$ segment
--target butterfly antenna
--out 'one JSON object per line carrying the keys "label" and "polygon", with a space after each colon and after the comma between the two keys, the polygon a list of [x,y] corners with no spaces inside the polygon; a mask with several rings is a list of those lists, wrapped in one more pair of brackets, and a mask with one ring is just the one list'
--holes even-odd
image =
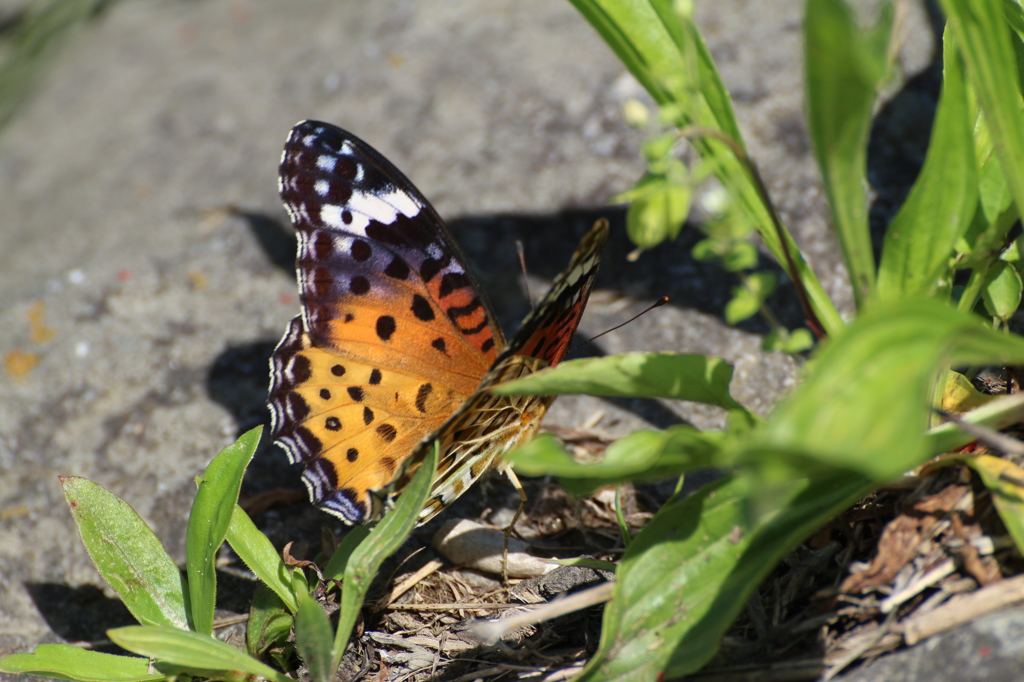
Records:
{"label": "butterfly antenna", "polygon": [[670,300],[668,296],[664,296],[644,310],[628,320],[570,348],[567,354],[572,352],[587,344],[592,342],[605,335],[629,324],[654,309],[667,304]]}
{"label": "butterfly antenna", "polygon": [[516,249],[523,277],[523,284],[528,301],[530,302],[531,310],[535,309],[535,305],[529,290],[528,277],[528,272],[525,257],[525,252],[523,244],[521,240],[518,239],[515,241]]}

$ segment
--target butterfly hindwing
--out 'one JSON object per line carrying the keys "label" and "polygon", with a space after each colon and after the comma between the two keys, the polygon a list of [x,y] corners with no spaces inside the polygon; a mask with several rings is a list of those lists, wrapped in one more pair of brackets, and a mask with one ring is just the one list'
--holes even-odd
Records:
{"label": "butterfly hindwing", "polygon": [[501,458],[507,451],[534,435],[554,396],[504,396],[491,394],[489,388],[557,364],[563,359],[580,321],[597,273],[600,256],[608,236],[608,223],[604,219],[597,221],[581,242],[565,271],[556,277],[551,288],[524,321],[511,341],[482,380],[479,388],[444,424],[421,445],[412,461],[419,462],[435,439],[440,443],[441,457],[430,500],[420,515],[420,523],[425,523],[449,505],[488,470],[502,465]]}
{"label": "butterfly hindwing", "polygon": [[608,236],[608,222],[602,219],[597,221],[584,237],[574,253],[567,268],[555,278],[550,289],[533,310],[524,320],[502,355],[516,354],[540,359],[550,366],[555,366],[564,358],[580,321],[594,283],[602,252]]}

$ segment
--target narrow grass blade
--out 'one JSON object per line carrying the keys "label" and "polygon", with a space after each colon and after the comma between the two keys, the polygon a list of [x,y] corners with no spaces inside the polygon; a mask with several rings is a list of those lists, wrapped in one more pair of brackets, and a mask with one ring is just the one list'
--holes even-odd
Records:
{"label": "narrow grass blade", "polygon": [[529,376],[492,389],[493,393],[503,395],[554,395],[574,393],[602,396],[631,397],[640,396],[687,400],[718,406],[728,410],[748,411],[731,397],[729,389],[734,367],[719,358],[696,355],[665,353],[629,353],[620,355],[566,361],[553,368],[542,370]]}
{"label": "narrow grass blade", "polygon": [[295,641],[297,649],[313,682],[330,682],[333,678],[337,666],[332,668],[332,655],[333,635],[327,614],[316,600],[306,592],[298,595],[299,608],[295,618]]}
{"label": "narrow grass blade", "polygon": [[861,31],[850,9],[843,0],[808,0],[804,22],[806,82],[809,130],[828,196],[834,224],[848,268],[856,299],[862,303],[871,291],[875,276],[874,261],[867,218],[866,177],[867,140],[877,88],[886,74],[886,53],[891,24],[891,7],[885,4],[877,27],[868,31]]}
{"label": "narrow grass blade", "polygon": [[187,620],[184,581],[179,570],[150,528],[129,505],[115,495],[86,479],[74,477],[61,477],[65,495],[87,551],[101,576],[117,594],[138,622],[148,625],[163,625],[187,629]]}
{"label": "narrow grass blade", "polygon": [[0,672],[30,674],[56,679],[83,682],[140,682],[166,679],[163,674],[150,672],[149,659],[114,655],[87,650],[74,646],[59,644],[44,644],[37,647],[34,652],[10,655],[0,659]]}
{"label": "narrow grass blade", "polygon": [[926,158],[920,173],[901,209],[893,219],[885,236],[877,284],[879,299],[886,300],[913,295],[931,295],[941,287],[949,288],[955,244],[969,228],[978,200],[978,184],[969,103],[958,52],[948,29],[944,37],[944,79]]}
{"label": "narrow grass blade", "polygon": [[978,473],[986,487],[990,492],[998,513],[1019,551],[1024,551],[1024,469],[1006,459],[986,455],[976,457],[966,456],[961,460]]}
{"label": "narrow grass blade", "polygon": [[0,125],[6,124],[12,115],[31,92],[42,80],[54,56],[72,36],[74,31],[96,17],[107,6],[113,4],[114,0],[54,0],[47,3],[29,3],[8,9],[8,13],[27,7],[24,17],[3,37],[11,39],[9,49],[5,49],[5,58],[0,66]]}
{"label": "narrow grass blade", "polygon": [[[1024,421],[1024,393],[1016,393],[1011,395],[1000,397],[961,415],[961,420],[999,430]],[[947,422],[933,428],[926,435],[927,451],[931,457],[960,447],[976,439],[976,437],[963,431],[954,422]]]}
{"label": "narrow grass blade", "polygon": [[994,145],[1019,215],[1024,209],[1024,155],[1020,154],[1024,146],[1024,116],[1021,111],[1021,93],[1017,59],[1011,39],[1011,31],[1005,11],[1004,0],[939,0],[964,60],[967,79],[976,94],[993,139]]}
{"label": "narrow grass blade", "polygon": [[436,442],[433,447],[428,449],[425,458],[392,510],[388,512],[351,554],[346,564],[342,588],[341,611],[335,639],[332,670],[337,670],[367,592],[383,561],[403,544],[417,523],[419,515],[427,501],[436,472],[438,449]]}
{"label": "narrow grass blade", "polygon": [[605,485],[627,481],[658,480],[677,476],[683,473],[723,463],[720,453],[722,441],[726,438],[722,432],[701,432],[688,426],[677,426],[661,431],[636,431],[609,445],[601,462],[590,464],[577,463],[561,446],[553,436],[543,434],[511,451],[507,457],[518,473],[532,476],[555,475],[566,489],[578,496],[586,495]]}
{"label": "narrow grass blade", "polygon": [[127,650],[187,669],[231,673],[243,673],[267,678],[276,682],[290,682],[291,678],[269,667],[235,648],[208,635],[196,632],[178,630],[173,628],[150,626],[131,626],[108,630],[107,634],[116,644]]}
{"label": "narrow grass blade", "polygon": [[258,427],[246,433],[216,456],[208,466],[200,483],[189,517],[186,540],[186,555],[192,627],[198,633],[212,634],[216,592],[215,557],[227,534],[238,497],[242,478],[259,442],[263,427]]}
{"label": "narrow grass blade", "polygon": [[235,505],[226,538],[231,547],[248,568],[255,573],[259,579],[277,595],[290,612],[295,613],[297,606],[296,597],[292,589],[292,572],[284,563],[280,555],[266,536],[259,530],[241,507]]}
{"label": "narrow grass blade", "polygon": [[372,530],[372,526],[364,525],[350,528],[323,570],[324,578],[341,581],[344,577],[348,562],[352,554]]}

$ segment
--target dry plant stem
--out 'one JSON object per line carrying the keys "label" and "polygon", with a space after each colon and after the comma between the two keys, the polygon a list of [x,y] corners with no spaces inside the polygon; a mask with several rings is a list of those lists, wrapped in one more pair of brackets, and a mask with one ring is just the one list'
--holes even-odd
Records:
{"label": "dry plant stem", "polygon": [[507,664],[500,665],[475,671],[456,678],[451,682],[474,682],[472,681],[503,675],[511,671],[526,672],[540,671],[537,667],[514,666]]}
{"label": "dry plant stem", "polygon": [[852,663],[859,659],[868,651],[878,644],[890,631],[896,620],[897,613],[894,611],[889,613],[874,635],[868,638],[859,646],[849,652],[836,663],[827,670],[822,677],[823,682],[826,682],[841,672]]}
{"label": "dry plant stem", "polygon": [[973,620],[985,614],[1024,600],[1024,575],[996,582],[969,594],[951,598],[948,602],[921,616],[908,618],[903,624],[904,640],[908,645],[912,645],[931,635]]}
{"label": "dry plant stem", "polygon": [[522,613],[494,622],[479,622],[473,624],[472,631],[484,643],[493,644],[520,628],[548,620],[607,601],[611,598],[615,587],[614,583],[605,583],[576,593]]}
{"label": "dry plant stem", "polygon": [[575,675],[583,670],[585,664],[579,664],[575,666],[561,670],[556,671],[546,677],[542,678],[541,682],[565,682],[575,677]]}
{"label": "dry plant stem", "polygon": [[377,610],[383,610],[392,606],[394,601],[421,581],[438,570],[444,565],[442,561],[438,559],[433,559],[420,569],[408,577],[400,584],[393,589],[379,604]]}
{"label": "dry plant stem", "polygon": [[922,575],[902,589],[892,594],[880,602],[880,611],[886,614],[896,609],[902,604],[924,590],[934,585],[944,578],[956,571],[956,565],[952,558],[948,558],[941,563]]}
{"label": "dry plant stem", "polygon": [[445,611],[468,610],[502,610],[514,608],[521,608],[522,604],[506,604],[479,602],[466,602],[462,603],[457,602],[453,603],[411,604],[392,604],[388,607],[392,610],[413,611]]}
{"label": "dry plant stem", "polygon": [[213,625],[215,629],[227,627],[240,623],[248,621],[249,617],[249,614],[237,614],[239,615],[228,616],[215,619]]}
{"label": "dry plant stem", "polygon": [[521,269],[522,281],[526,297],[530,305],[531,310],[535,310],[535,303],[529,290],[528,275],[528,270],[526,262],[524,245],[522,241],[518,239],[515,242],[516,250]]}
{"label": "dry plant stem", "polygon": [[528,499],[524,487],[510,466],[505,471],[506,476],[515,488],[519,496],[520,501],[515,514],[511,522],[504,532],[502,556],[502,582],[506,587],[509,585],[508,574],[508,547],[510,535],[516,534],[518,538],[526,542],[515,530],[515,526],[523,512]]}
{"label": "dry plant stem", "polygon": [[936,413],[954,423],[968,434],[975,437],[983,444],[1001,453],[1017,457],[1024,456],[1024,442],[983,425],[970,423],[963,419],[957,414],[948,412],[940,409],[934,409]]}

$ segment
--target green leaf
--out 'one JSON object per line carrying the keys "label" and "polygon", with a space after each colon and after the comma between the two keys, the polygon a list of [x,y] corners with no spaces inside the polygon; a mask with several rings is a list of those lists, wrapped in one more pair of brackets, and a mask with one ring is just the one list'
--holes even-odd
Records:
{"label": "green leaf", "polygon": [[809,130],[822,175],[833,219],[858,303],[862,303],[871,291],[875,273],[874,262],[867,217],[866,180],[867,139],[877,90],[886,74],[886,50],[892,22],[892,7],[885,4],[876,28],[861,32],[848,6],[841,0],[808,0],[804,22],[805,40],[805,66]]}
{"label": "green leaf", "polygon": [[[890,480],[931,456],[925,436],[933,378],[944,364],[1019,364],[1024,362],[1024,339],[994,331],[977,318],[931,299],[910,299],[868,309],[839,337],[824,345],[815,356],[812,375],[775,412],[766,426],[752,433],[752,441],[770,449],[803,453],[817,462],[817,466],[830,465],[859,472],[869,479],[880,482]],[[794,459],[794,468],[805,473],[812,462]],[[766,466],[764,460],[753,460],[749,466]]]}
{"label": "green leaf", "polygon": [[193,670],[214,671],[221,673],[239,673],[262,676],[276,682],[291,682],[291,678],[250,657],[243,652],[206,634],[157,626],[129,626],[106,631],[111,640],[124,649],[174,665]]}
{"label": "green leaf", "polygon": [[[999,430],[1024,421],[1024,393],[1018,393],[997,398],[960,416],[967,422],[984,426],[992,429]],[[951,451],[975,440],[975,436],[965,433],[954,422],[946,422],[929,430],[926,435],[927,452],[933,456]]]}
{"label": "green leaf", "polygon": [[943,363],[1001,363],[1024,359],[1024,340],[990,330],[978,318],[961,313],[933,300],[908,300],[869,309],[843,333],[821,348],[810,365],[811,375],[775,413],[767,424],[723,441],[724,451],[715,457],[730,456],[740,468],[737,474],[659,512],[630,545],[621,562],[615,598],[607,606],[599,651],[581,676],[583,680],[654,679],[663,669],[666,677],[682,676],[698,669],[716,652],[720,639],[759,582],[785,554],[828,519],[871,488],[922,461],[938,441],[924,435],[931,386],[929,380]]}
{"label": "green leaf", "polygon": [[1014,267],[1002,260],[993,263],[987,274],[987,283],[982,292],[982,298],[989,314],[1005,323],[1020,307],[1023,284],[1020,275]]}
{"label": "green leaf", "polygon": [[290,633],[294,619],[276,593],[264,584],[259,584],[257,588],[249,612],[249,619],[246,630],[248,653],[254,657],[262,657],[270,646],[281,645]]}
{"label": "green leaf", "polygon": [[886,234],[878,277],[878,297],[890,299],[912,295],[932,295],[942,286],[948,287],[955,245],[970,226],[978,196],[978,184],[967,93],[958,54],[949,30],[944,35],[944,80],[927,155],[921,171],[904,204],[892,221]]}
{"label": "green leaf", "polygon": [[343,579],[348,562],[352,554],[373,529],[371,525],[361,525],[350,528],[323,570],[323,574],[326,579],[339,581]]}
{"label": "green leaf", "polygon": [[620,562],[613,599],[606,606],[599,649],[578,678],[579,682],[673,679],[699,670],[716,653],[721,639],[756,588],[781,558],[834,514],[842,510],[866,490],[866,481],[854,474],[835,471],[830,477],[792,482],[784,497],[777,500],[779,511],[752,524],[742,502],[755,482],[744,475],[730,476],[712,483],[683,500],[665,506],[635,537]]}
{"label": "green leaf", "polygon": [[1024,550],[1024,485],[1024,470],[1009,460],[989,455],[973,456],[965,455],[957,458],[977,472],[990,492],[1000,517],[1019,551]]}
{"label": "green leaf", "polygon": [[131,682],[166,679],[163,674],[149,672],[149,659],[121,656],[86,650],[79,647],[61,644],[42,644],[31,653],[14,654],[0,659],[0,672],[31,674],[62,680],[71,680],[85,682]]}
{"label": "green leaf", "polygon": [[282,601],[289,611],[293,613],[297,610],[296,598],[292,588],[292,571],[285,564],[269,539],[259,530],[242,508],[236,504],[226,536],[227,541],[238,556]]}
{"label": "green leaf", "polygon": [[332,656],[333,636],[327,614],[316,600],[306,592],[298,595],[299,608],[295,618],[295,635],[296,647],[311,677],[314,682],[329,682],[333,679],[337,666],[332,667],[334,656]]}
{"label": "green leaf", "polygon": [[426,449],[424,459],[392,509],[374,527],[365,540],[358,545],[346,562],[342,592],[340,616],[335,638],[332,669],[337,670],[366,594],[382,563],[403,544],[415,526],[429,496],[436,472],[438,453],[438,447],[436,443]]}
{"label": "green leaf", "polygon": [[186,538],[186,555],[191,611],[191,625],[196,632],[212,634],[216,592],[215,558],[217,553],[227,534],[238,497],[242,478],[259,442],[262,430],[261,426],[246,433],[216,456],[208,466],[201,481],[190,513]]}
{"label": "green leaf", "polygon": [[668,239],[676,239],[689,213],[692,191],[689,186],[676,184],[666,179],[657,186],[647,189],[644,193],[633,200],[627,211],[627,232],[632,242],[639,248],[649,249]]}
{"label": "green leaf", "polygon": [[736,241],[730,245],[729,249],[722,254],[722,266],[727,270],[731,272],[738,272],[744,270],[750,270],[757,266],[758,260],[758,253],[755,245],[747,241]]}
{"label": "green leaf", "polygon": [[566,361],[553,368],[543,370],[523,378],[491,389],[492,393],[503,395],[556,395],[578,393],[599,396],[632,397],[655,397],[687,400],[714,405],[730,410],[748,411],[731,397],[728,389],[734,368],[722,359],[697,355],[665,353],[629,353],[620,355]]}
{"label": "green leaf", "polygon": [[746,287],[738,286],[731,289],[732,298],[727,302],[724,313],[726,322],[732,326],[752,316],[757,313],[761,306],[762,301],[756,294]]}
{"label": "green leaf", "polygon": [[61,477],[65,495],[87,551],[101,576],[118,595],[137,621],[144,624],[187,628],[184,580],[179,570],[150,528],[127,503],[101,487],[83,478]]}
{"label": "green leaf", "polygon": [[978,98],[1009,188],[1016,204],[1018,216],[1024,208],[1024,159],[1020,152],[1024,147],[1024,118],[1021,111],[1021,96],[1016,56],[1011,38],[1011,30],[1006,21],[1004,0],[940,0],[964,61],[967,78]]}
{"label": "green leaf", "polygon": [[783,328],[777,328],[765,335],[762,344],[762,349],[766,351],[779,351],[789,353],[798,353],[811,349],[815,343],[811,334],[805,327],[790,331]]}
{"label": "green leaf", "polygon": [[688,426],[677,426],[661,431],[636,431],[610,445],[599,463],[577,463],[561,446],[553,436],[542,434],[509,452],[506,456],[518,473],[530,476],[554,475],[559,477],[564,487],[577,496],[586,495],[605,485],[626,481],[657,480],[677,476],[682,473],[724,463],[717,456],[724,437],[723,432],[702,432]]}
{"label": "green leaf", "polygon": [[979,187],[980,207],[985,224],[995,223],[1001,214],[1014,202],[998,159],[995,155],[993,147],[990,154],[983,162],[980,169],[978,183]]}
{"label": "green leaf", "polygon": [[725,314],[726,321],[730,324],[736,324],[752,316],[760,310],[768,296],[774,291],[776,284],[776,278],[771,272],[753,272],[743,277],[741,286],[733,288],[731,292],[733,297],[726,305]]}
{"label": "green leaf", "polygon": [[624,547],[628,548],[632,540],[632,536],[621,505],[621,485],[616,486],[615,499],[615,507],[616,519],[619,527],[620,533]]}

